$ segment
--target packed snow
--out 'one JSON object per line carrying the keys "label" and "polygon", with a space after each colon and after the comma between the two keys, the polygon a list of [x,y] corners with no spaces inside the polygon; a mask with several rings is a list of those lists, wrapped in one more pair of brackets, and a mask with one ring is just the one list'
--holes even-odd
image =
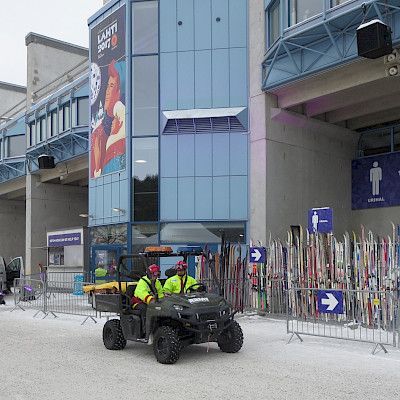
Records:
{"label": "packed snow", "polygon": [[371,355],[373,345],[305,336],[303,344],[295,338],[289,345],[285,321],[252,315],[238,317],[244,332],[244,346],[238,354],[221,353],[215,343],[187,347],[175,365],[162,365],[156,362],[151,346],[129,342],[124,351],[108,351],[102,344],[102,326],[106,320],[88,321],[82,326],[83,317],[60,315],[56,318],[50,315],[44,320],[41,314],[34,318],[35,310],[24,311],[17,309],[12,312],[12,298],[7,297],[7,306],[0,306],[0,357],[1,363],[0,400],[79,399],[175,399],[367,399],[390,399],[399,398],[400,366],[400,350],[390,347],[388,355],[382,352]]}

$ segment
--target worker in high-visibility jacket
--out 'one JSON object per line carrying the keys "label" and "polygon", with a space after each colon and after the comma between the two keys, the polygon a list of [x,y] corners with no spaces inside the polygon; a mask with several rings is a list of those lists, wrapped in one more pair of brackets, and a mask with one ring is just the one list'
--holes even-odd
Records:
{"label": "worker in high-visibility jacket", "polygon": [[[194,285],[198,284],[197,283],[196,279],[195,279],[187,274],[187,270],[188,266],[186,262],[182,261],[178,261],[175,267],[176,271],[176,275],[173,276],[167,279],[164,285],[163,290],[164,288],[164,293],[169,294],[183,294],[187,292],[187,289]],[[193,286],[192,290],[196,290],[197,288]]]}
{"label": "worker in high-visibility jacket", "polygon": [[164,297],[162,285],[158,278],[160,277],[160,267],[155,264],[151,264],[147,269],[147,274],[140,279],[137,284],[132,301],[133,304],[139,304],[143,303],[147,305],[151,302]]}
{"label": "worker in high-visibility jacket", "polygon": [[140,311],[141,318],[142,322],[142,332],[145,333],[147,305],[153,302],[164,297],[162,285],[158,278],[160,277],[160,267],[155,264],[151,264],[147,269],[146,275],[141,278],[138,282],[132,300],[132,307],[136,310]]}

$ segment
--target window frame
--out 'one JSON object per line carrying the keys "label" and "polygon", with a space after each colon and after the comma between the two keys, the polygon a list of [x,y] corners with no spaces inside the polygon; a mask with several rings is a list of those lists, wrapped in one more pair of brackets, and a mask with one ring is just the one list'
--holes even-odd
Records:
{"label": "window frame", "polygon": [[[272,47],[274,43],[278,41],[281,36],[282,27],[282,23],[281,12],[282,14],[281,0],[273,0],[268,6],[266,10],[266,19],[267,23],[266,36],[267,49],[268,48]],[[271,30],[272,24],[271,25],[272,18],[272,12],[276,10],[277,8],[278,10],[278,35],[273,41],[272,38],[272,28]]]}

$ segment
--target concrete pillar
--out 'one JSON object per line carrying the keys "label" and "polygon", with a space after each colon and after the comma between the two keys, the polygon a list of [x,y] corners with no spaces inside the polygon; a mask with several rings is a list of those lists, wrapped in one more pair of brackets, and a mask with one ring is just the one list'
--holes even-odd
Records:
{"label": "concrete pillar", "polygon": [[47,258],[46,239],[46,232],[56,229],[69,228],[82,226],[84,220],[78,215],[87,211],[88,207],[88,193],[87,188],[57,184],[45,183],[41,183],[39,175],[32,175],[28,174],[26,182],[26,273],[28,274],[37,272],[39,263],[46,265]]}
{"label": "concrete pillar", "polygon": [[254,0],[249,2],[249,94],[250,124],[250,194],[249,198],[250,202],[249,228],[251,240],[261,241],[265,243],[267,237],[266,224],[266,194],[267,190],[266,173],[266,110],[265,95],[261,89],[262,85],[261,76],[261,65],[265,51],[264,0]]}
{"label": "concrete pillar", "polygon": [[7,200],[0,200],[0,256],[4,257],[7,262],[12,258],[20,256],[24,256],[25,252],[25,201]]}

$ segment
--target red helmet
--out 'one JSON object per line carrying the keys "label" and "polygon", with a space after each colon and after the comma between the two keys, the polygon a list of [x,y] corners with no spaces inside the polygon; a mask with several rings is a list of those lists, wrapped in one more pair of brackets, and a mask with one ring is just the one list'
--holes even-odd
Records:
{"label": "red helmet", "polygon": [[175,269],[178,271],[186,271],[188,267],[187,263],[183,261],[178,261],[176,264]]}
{"label": "red helmet", "polygon": [[151,277],[159,277],[160,275],[160,267],[158,265],[154,264],[153,264],[148,267],[147,272],[150,278]]}

